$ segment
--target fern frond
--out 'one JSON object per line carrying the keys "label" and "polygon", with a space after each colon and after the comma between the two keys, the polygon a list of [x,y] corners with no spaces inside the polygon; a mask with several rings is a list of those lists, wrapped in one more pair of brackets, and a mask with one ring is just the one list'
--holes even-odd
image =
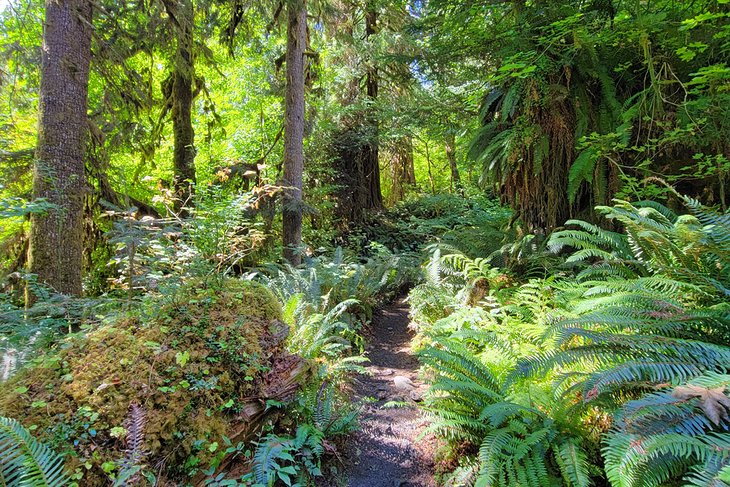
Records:
{"label": "fern frond", "polygon": [[589,473],[589,467],[586,454],[575,441],[570,439],[561,443],[555,448],[556,452],[555,458],[563,478],[568,485],[579,487],[587,487],[591,485],[591,479]]}
{"label": "fern frond", "polygon": [[118,486],[135,485],[139,480],[139,474],[143,466],[144,459],[147,453],[144,448],[144,430],[146,423],[146,413],[143,407],[134,401],[130,404],[128,414],[124,424],[126,431],[126,454],[120,466],[120,470],[118,474],[114,485]]}
{"label": "fern frond", "polygon": [[46,445],[36,440],[20,423],[13,419],[0,416],[0,482],[9,487],[59,487],[67,484],[68,478],[64,470],[64,457],[54,452]]}

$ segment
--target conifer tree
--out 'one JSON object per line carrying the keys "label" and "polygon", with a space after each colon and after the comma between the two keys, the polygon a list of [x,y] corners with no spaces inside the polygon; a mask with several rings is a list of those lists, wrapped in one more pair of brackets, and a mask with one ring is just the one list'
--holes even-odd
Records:
{"label": "conifer tree", "polygon": [[[53,207],[45,213],[32,216],[29,255],[29,270],[38,276],[38,280],[60,293],[78,295],[82,294],[83,202],[87,190],[84,163],[88,131],[87,114],[87,95],[91,54],[92,18],[92,3],[87,0],[46,0],[39,105],[38,139],[33,176],[33,197],[46,199]],[[27,293],[28,299],[31,303],[34,297]]]}

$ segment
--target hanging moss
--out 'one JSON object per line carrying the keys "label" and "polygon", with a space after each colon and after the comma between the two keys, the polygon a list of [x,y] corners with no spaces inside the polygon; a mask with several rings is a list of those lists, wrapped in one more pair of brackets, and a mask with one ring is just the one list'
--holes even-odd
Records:
{"label": "hanging moss", "polygon": [[271,338],[281,332],[281,308],[274,296],[262,286],[242,281],[228,280],[215,287],[189,287],[154,303],[150,317],[131,316],[86,334],[68,338],[56,352],[40,358],[0,387],[0,414],[16,418],[42,438],[69,454],[71,468],[83,474],[82,485],[106,485],[115,462],[124,457],[124,423],[131,403],[140,403],[146,414],[144,439],[149,465],[161,460],[168,475],[182,476],[215,462],[223,447],[223,436],[233,422],[240,422],[236,413],[245,398],[258,397],[264,383],[263,373],[271,367],[279,343]]}

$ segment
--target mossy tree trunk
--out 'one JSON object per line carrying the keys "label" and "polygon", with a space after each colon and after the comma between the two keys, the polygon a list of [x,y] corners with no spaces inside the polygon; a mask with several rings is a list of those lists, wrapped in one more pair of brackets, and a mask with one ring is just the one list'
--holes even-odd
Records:
{"label": "mossy tree trunk", "polygon": [[[84,160],[88,135],[87,102],[92,30],[92,3],[88,0],[46,0],[45,11],[39,102],[38,140],[33,175],[33,198],[44,198],[54,206],[45,215],[32,215],[29,254],[29,270],[38,276],[40,282],[63,294],[80,295],[82,290],[83,228],[82,224],[84,199],[88,189],[86,184]],[[35,299],[29,291],[26,295],[29,304]]]}
{"label": "mossy tree trunk", "polygon": [[174,186],[176,194],[176,210],[181,211],[183,206],[190,205],[193,188],[196,179],[194,159],[195,159],[194,132],[192,122],[192,109],[194,97],[193,85],[194,77],[194,43],[193,38],[194,16],[193,0],[181,0],[173,6],[175,29],[177,33],[177,43],[174,64],[172,95],[172,114],[174,141]]}
{"label": "mossy tree trunk", "polygon": [[283,235],[284,257],[294,266],[301,264],[300,248],[302,233],[302,199],[304,154],[303,141],[304,137],[305,89],[304,59],[307,40],[307,17],[306,0],[291,0],[288,5],[287,47],[286,58],[286,76],[287,80],[286,91],[284,149],[283,179],[282,183],[285,188],[283,195]]}
{"label": "mossy tree trunk", "polygon": [[391,165],[392,170],[391,175],[392,182],[389,203],[393,204],[404,199],[410,189],[415,188],[416,184],[414,163],[413,142],[411,135],[406,135],[399,139],[394,147]]}
{"label": "mossy tree trunk", "polygon": [[452,191],[455,191],[463,195],[463,189],[457,163],[456,154],[456,144],[455,131],[447,128],[445,144],[445,151],[451,173],[451,185]]}
{"label": "mossy tree trunk", "polygon": [[[379,84],[377,67],[374,60],[371,60],[371,65],[366,72],[366,97],[370,104],[365,117],[368,128],[368,138],[366,143],[363,147],[363,156],[361,160],[362,187],[360,188],[361,196],[360,201],[361,209],[374,209],[381,208],[383,204],[380,180],[379,155],[379,125],[378,116],[375,106],[378,95]],[[368,3],[365,14],[365,32],[366,40],[371,39],[377,32],[377,12],[373,1]]]}

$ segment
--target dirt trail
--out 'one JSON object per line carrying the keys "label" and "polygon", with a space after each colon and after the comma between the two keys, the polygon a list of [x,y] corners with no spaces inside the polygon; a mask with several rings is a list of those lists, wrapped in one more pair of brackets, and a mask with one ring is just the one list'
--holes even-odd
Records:
{"label": "dirt trail", "polygon": [[[374,398],[374,402],[366,403],[360,421],[361,429],[352,435],[342,455],[344,473],[335,485],[352,487],[435,487],[433,476],[433,446],[431,442],[417,439],[426,424],[412,400],[423,393],[425,387],[417,379],[418,360],[410,352],[411,333],[408,328],[408,307],[402,300],[377,312],[373,319],[367,342],[366,354],[370,361],[368,369],[373,375],[359,377],[354,384],[355,402]],[[412,403],[412,407],[383,408],[390,401],[406,401]]]}

